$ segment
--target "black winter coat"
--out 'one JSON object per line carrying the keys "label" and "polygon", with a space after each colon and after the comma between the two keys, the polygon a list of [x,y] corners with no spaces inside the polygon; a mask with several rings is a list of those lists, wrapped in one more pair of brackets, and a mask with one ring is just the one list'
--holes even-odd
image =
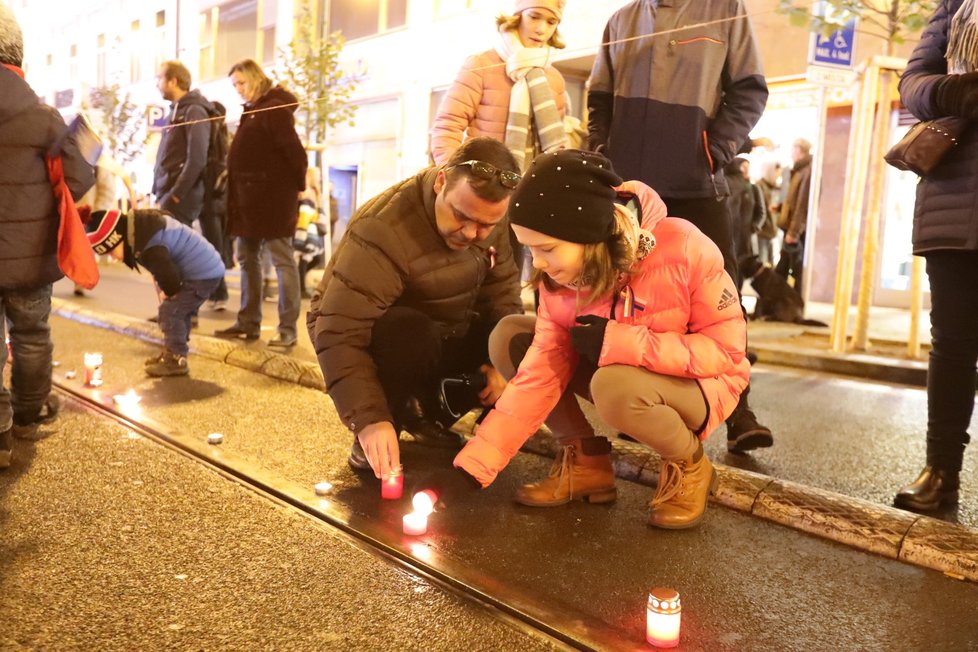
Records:
{"label": "black winter coat", "polygon": [[[978,131],[973,124],[962,135],[959,145],[951,150],[930,175],[920,181],[917,190],[912,238],[914,255],[937,250],[978,250]],[[936,85],[947,72],[946,54],[950,21],[964,0],[945,0],[940,3],[913,52],[899,85],[901,100],[910,111],[921,120],[943,117],[933,101]]]}
{"label": "black winter coat", "polygon": [[228,235],[255,239],[273,239],[294,236],[298,215],[298,193],[304,190],[307,164],[306,153],[296,132],[293,115],[296,109],[297,97],[280,87],[274,87],[252,104],[245,104],[245,111],[258,111],[244,114],[231,144],[228,159]]}
{"label": "black winter coat", "polygon": [[[45,154],[66,132],[65,122],[56,110],[43,104],[25,81],[12,71],[0,66],[0,289],[28,289],[41,287],[63,277],[57,263],[57,235],[60,219],[46,167]],[[62,156],[65,179],[73,196],[77,201],[94,183],[94,168],[88,164],[70,142],[65,142]]]}
{"label": "black winter coat", "polygon": [[[510,249],[507,220],[496,226],[487,239],[460,251],[450,249],[436,228],[434,183],[438,169],[431,168],[399,183],[369,201],[357,211],[327,267],[322,281],[313,298],[307,322],[329,393],[344,424],[355,433],[369,424],[393,420],[368,350],[375,322],[393,306],[411,307],[430,317],[438,326],[442,338],[462,338],[478,315],[492,328],[505,315],[522,313],[518,272]],[[493,266],[490,247],[497,251]]]}
{"label": "black winter coat", "polygon": [[[182,222],[189,225],[199,216],[204,200],[204,190],[203,175],[207,160],[210,140],[211,123],[206,121],[214,106],[195,89],[185,95],[173,106],[168,127],[163,132],[158,151],[154,174],[153,193],[159,200],[161,208],[170,212]],[[179,203],[173,201],[174,196],[179,199]]]}

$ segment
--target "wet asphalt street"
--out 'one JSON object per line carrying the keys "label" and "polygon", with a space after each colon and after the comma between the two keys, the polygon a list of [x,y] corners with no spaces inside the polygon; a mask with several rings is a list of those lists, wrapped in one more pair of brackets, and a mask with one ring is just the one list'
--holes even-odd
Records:
{"label": "wet asphalt street", "polygon": [[[650,586],[662,584],[680,590],[684,606],[683,649],[731,650],[912,649],[969,650],[978,646],[978,586],[828,542],[714,505],[701,528],[683,532],[652,531],[643,521],[651,489],[620,481],[620,498],[613,506],[574,504],[548,511],[515,506],[510,499],[517,484],[546,472],[548,461],[522,454],[491,489],[435,515],[421,548],[404,544],[397,527],[405,506],[380,502],[374,482],[363,482],[344,465],[350,441],[323,394],[193,356],[191,378],[155,380],[144,377],[140,363],[154,347],[112,333],[53,317],[58,376],[80,365],[84,350],[103,351],[107,394],[135,387],[146,415],[182,437],[200,440],[213,430],[225,433],[221,455],[300,487],[328,479],[355,521],[482,587],[518,599],[527,611],[574,631],[581,640],[615,642],[614,647],[642,647],[645,594]],[[0,647],[144,649],[534,649],[545,644],[331,535],[329,530],[235,485],[189,459],[144,439],[131,439],[121,427],[71,409],[51,437],[16,451],[34,457],[0,476],[0,621],[15,627],[0,634]],[[757,369],[756,394],[776,389],[809,394],[790,435],[786,417],[766,419],[778,432],[778,446],[751,459],[775,474],[808,473],[793,479],[836,490],[810,464],[830,468],[835,455],[851,491],[877,491],[887,464],[850,463],[840,453],[873,449],[910,458],[918,442],[908,433],[922,403],[913,391],[816,376]],[[451,458],[404,443],[407,481]],[[716,447],[723,444],[720,433],[709,446],[712,457],[731,464]],[[897,429],[905,441],[898,451],[884,435]]]}

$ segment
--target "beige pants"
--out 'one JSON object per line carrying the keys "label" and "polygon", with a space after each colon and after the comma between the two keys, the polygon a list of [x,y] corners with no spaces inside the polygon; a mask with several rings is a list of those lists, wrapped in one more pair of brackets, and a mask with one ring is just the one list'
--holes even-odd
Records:
{"label": "beige pants", "polygon": [[[547,425],[559,441],[567,442],[595,435],[575,396],[579,396],[594,404],[601,419],[613,428],[630,436],[654,449],[665,459],[685,459],[692,456],[699,444],[694,432],[703,426],[708,416],[706,400],[696,380],[659,374],[641,368],[624,365],[612,365],[596,368],[582,361],[564,393],[546,420]],[[500,321],[489,337],[489,352],[492,363],[507,380],[513,377],[532,340],[535,318],[531,315],[512,315]]]}

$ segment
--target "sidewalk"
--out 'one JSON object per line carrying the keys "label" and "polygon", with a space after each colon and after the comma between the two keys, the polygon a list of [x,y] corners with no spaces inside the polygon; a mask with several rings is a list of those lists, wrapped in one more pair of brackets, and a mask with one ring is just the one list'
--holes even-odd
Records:
{"label": "sidewalk", "polygon": [[[890,558],[941,571],[953,576],[978,582],[978,531],[867,501],[718,464],[720,487],[714,500],[730,508]],[[197,355],[286,381],[321,390],[325,387],[318,365],[265,349],[250,349],[233,342],[195,334],[191,339],[191,349]],[[54,313],[61,317],[111,330],[147,341],[159,341],[160,334],[155,325],[142,320],[84,310],[68,301],[55,300]],[[652,487],[657,481],[658,457],[645,447],[615,439],[615,469],[618,477]],[[553,455],[555,443],[549,435],[541,432],[527,443],[526,449],[544,455]],[[882,363],[875,366],[857,362],[852,369],[866,373],[901,369],[902,361],[884,358]],[[760,324],[778,330],[780,339],[790,341],[804,334],[806,327]],[[833,357],[813,346],[797,355],[813,365]],[[472,424],[465,419],[455,427],[463,431],[470,430]],[[758,347],[759,353],[776,350]],[[793,347],[782,345],[790,352]]]}
{"label": "sidewalk", "polygon": [[[930,349],[930,334],[929,313],[925,312],[921,315],[921,358],[911,359],[908,354],[907,340],[910,329],[910,310],[891,308],[873,308],[870,313],[868,351],[836,353],[831,350],[829,327],[806,326],[775,322],[753,321],[748,322],[749,348],[757,353],[759,360],[765,363],[809,369],[922,387],[926,385],[927,355]],[[833,315],[833,305],[821,303],[808,303],[805,312],[805,318],[831,323]],[[851,306],[847,332],[850,337],[855,327],[856,308]]]}

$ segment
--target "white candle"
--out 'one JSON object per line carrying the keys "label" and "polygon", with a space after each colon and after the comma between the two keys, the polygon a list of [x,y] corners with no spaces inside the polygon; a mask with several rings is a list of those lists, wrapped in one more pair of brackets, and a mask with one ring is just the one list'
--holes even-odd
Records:
{"label": "white candle", "polygon": [[412,512],[403,516],[403,533],[412,536],[419,536],[425,534],[427,529],[427,516],[416,512]]}
{"label": "white candle", "polygon": [[415,494],[412,499],[412,504],[416,512],[425,516],[429,515],[434,511],[434,507],[437,502],[437,494],[430,488]]}

